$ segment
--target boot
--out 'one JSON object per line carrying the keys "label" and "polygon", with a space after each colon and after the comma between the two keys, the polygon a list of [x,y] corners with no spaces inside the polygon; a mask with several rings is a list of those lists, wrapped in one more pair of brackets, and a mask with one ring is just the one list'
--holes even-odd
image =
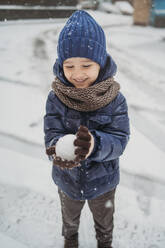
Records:
{"label": "boot", "polygon": [[97,247],[98,248],[114,248],[112,246],[106,243],[100,243],[98,240]]}
{"label": "boot", "polygon": [[65,238],[64,243],[64,248],[78,248],[78,234],[76,234],[68,238]]}

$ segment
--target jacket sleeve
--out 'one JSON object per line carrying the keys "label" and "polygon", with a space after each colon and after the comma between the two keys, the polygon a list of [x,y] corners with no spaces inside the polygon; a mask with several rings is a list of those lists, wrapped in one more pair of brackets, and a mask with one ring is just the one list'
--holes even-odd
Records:
{"label": "jacket sleeve", "polygon": [[62,124],[62,122],[61,118],[62,118],[57,110],[57,105],[55,99],[56,96],[55,96],[53,92],[50,92],[47,99],[46,104],[46,113],[44,117],[44,129],[45,137],[44,135],[45,142],[45,146],[46,148],[56,144],[56,143],[60,137],[64,136],[66,133],[66,132]]}
{"label": "jacket sleeve", "polygon": [[103,127],[98,130],[90,130],[93,135],[95,139],[95,146],[94,151],[89,158],[90,161],[102,162],[112,160],[118,158],[123,152],[126,146],[129,139],[130,129],[129,125],[128,110],[126,100],[123,95],[119,93],[112,103],[112,111],[111,122],[107,124],[102,126]]}

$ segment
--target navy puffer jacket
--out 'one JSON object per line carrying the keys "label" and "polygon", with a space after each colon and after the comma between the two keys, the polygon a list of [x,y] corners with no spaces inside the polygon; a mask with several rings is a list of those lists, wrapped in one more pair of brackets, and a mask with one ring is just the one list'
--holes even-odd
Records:
{"label": "navy puffer jacket", "polygon": [[94,150],[90,156],[82,162],[80,167],[76,167],[72,169],[66,169],[62,170],[57,166],[53,166],[52,175],[54,181],[62,191],[64,191],[67,195],[73,199],[78,200],[92,199],[111,190],[116,187],[119,182],[119,158],[122,154],[125,148],[129,138],[129,120],[127,110],[127,104],[123,95],[119,92],[115,99],[110,103],[104,107],[92,112],[80,112],[69,108],[61,102],[52,89],[49,94],[46,105],[46,114],[44,118],[45,146],[48,147],[56,144],[57,140],[61,137],[67,134],[74,134],[77,132],[80,125],[87,126],[90,131],[93,135],[95,140],[95,145]]}

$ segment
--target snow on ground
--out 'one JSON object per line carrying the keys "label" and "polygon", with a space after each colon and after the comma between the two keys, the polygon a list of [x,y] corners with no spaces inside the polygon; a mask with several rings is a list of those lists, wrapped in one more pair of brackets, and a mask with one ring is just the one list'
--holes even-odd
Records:
{"label": "snow on ground", "polygon": [[[0,79],[10,83],[11,82],[27,84],[31,86],[35,86],[44,87],[46,82],[51,79],[52,70],[51,66],[53,62],[48,59],[46,49],[45,40],[49,34],[51,28],[52,37],[55,37],[58,29],[64,25],[63,23],[59,23],[59,20],[52,22],[53,21],[43,23],[43,21],[37,21],[35,22],[30,20],[28,21],[16,21],[0,22],[1,32],[5,34],[0,42],[1,60],[4,63],[1,63],[1,69]],[[54,60],[56,56],[55,42],[52,50],[54,50]],[[20,35],[18,40],[17,35]],[[10,32],[8,31],[10,28]]]}
{"label": "snow on ground", "polygon": [[99,9],[100,11],[104,11],[108,13],[121,14],[120,10],[119,9],[116,4],[114,4],[107,2],[103,2],[99,4]]}
{"label": "snow on ground", "polygon": [[[35,159],[20,153],[1,148],[0,151],[2,163],[1,170],[4,173],[0,175],[0,199],[1,203],[0,212],[0,231],[20,243],[29,247],[40,248],[45,248],[62,247],[63,241],[61,235],[61,216],[57,190],[51,179],[51,167],[50,162],[46,162],[39,159]],[[114,241],[114,247],[119,247],[124,248],[126,243],[129,248],[148,247],[164,247],[164,223],[161,221],[165,216],[163,200],[153,196],[150,188],[150,194],[143,194],[140,186],[136,191],[126,187],[121,184],[118,188],[116,196],[116,207]],[[81,248],[86,247],[88,248],[95,247],[96,242],[94,236],[94,231],[92,218],[86,203],[81,217],[80,232],[80,240]],[[88,232],[85,230],[88,225]]]}
{"label": "snow on ground", "polygon": [[26,246],[11,238],[1,233],[0,234],[1,246],[3,247],[14,248],[12,247],[22,248],[26,248]]}
{"label": "snow on ground", "polygon": [[99,10],[103,11],[107,13],[111,13],[120,14],[122,13],[128,15],[132,15],[133,13],[133,8],[130,3],[129,3],[125,1],[119,1],[113,4],[110,2],[106,2],[102,1],[104,2],[100,2],[99,6]]}
{"label": "snow on ground", "polygon": [[165,157],[165,153],[163,152],[141,133],[132,126],[131,129],[131,135],[132,137],[129,142],[126,151],[121,158],[122,168],[126,170],[128,171],[126,172],[131,172],[138,175],[144,176],[144,175],[151,179],[153,179],[164,182],[165,184],[165,175],[163,172],[165,171],[164,167]]}
{"label": "snow on ground", "polygon": [[35,88],[26,86],[21,86],[13,83],[13,84],[2,81],[0,82],[1,102],[0,108],[1,116],[1,132],[10,134],[15,135],[21,138],[38,143],[43,143],[43,133],[41,132],[42,128],[42,120],[45,110],[45,100],[44,96],[40,93],[40,89]]}
{"label": "snow on ground", "polygon": [[130,3],[126,1],[117,1],[115,4],[119,9],[121,12],[121,13],[126,14],[132,15],[134,11],[134,9]]}
{"label": "snow on ground", "polygon": [[[0,131],[0,153],[1,157],[0,192],[0,244],[5,248],[23,248],[27,247],[34,248],[62,248],[63,241],[61,235],[61,220],[60,207],[57,190],[51,179],[51,165],[44,154],[43,137],[43,119],[46,97],[53,79],[52,68],[56,55],[57,36],[65,20],[35,20],[21,21],[0,22],[0,30],[2,34],[0,44],[1,62],[0,71],[0,110],[1,114]],[[116,195],[116,208],[114,238],[114,248],[165,248],[165,225],[163,221],[165,213],[164,195],[165,185],[165,171],[164,164],[165,160],[164,145],[165,136],[164,129],[164,100],[165,89],[164,74],[164,53],[165,43],[163,39],[163,29],[157,29],[150,27],[132,27],[132,17],[89,11],[104,28],[107,36],[107,46],[118,65],[118,72],[116,79],[120,82],[122,91],[127,98],[130,113],[131,127],[131,138],[125,153],[121,159],[121,182]],[[86,204],[81,216],[80,233],[80,248],[86,247],[91,248],[96,246],[92,217]]]}

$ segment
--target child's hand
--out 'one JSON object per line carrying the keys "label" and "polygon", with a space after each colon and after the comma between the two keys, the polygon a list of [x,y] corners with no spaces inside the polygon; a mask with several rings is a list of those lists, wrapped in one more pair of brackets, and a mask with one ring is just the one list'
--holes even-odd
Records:
{"label": "child's hand", "polygon": [[85,159],[92,153],[94,146],[94,138],[90,132],[89,131],[87,127],[81,125],[79,128],[77,133],[76,134],[77,137],[74,142],[74,145],[77,146],[76,151],[75,149],[76,159],[80,161]]}
{"label": "child's hand", "polygon": [[56,153],[55,146],[52,146],[46,149],[46,154],[49,156],[53,156],[53,165],[59,166],[59,167],[63,169],[65,168],[69,169],[80,166],[80,161],[84,160],[92,153],[94,146],[94,139],[92,135],[89,131],[87,127],[81,125],[79,128],[77,133],[76,134],[77,138],[75,139],[74,144],[76,146],[75,151],[76,157],[75,159],[70,161],[68,160],[63,159],[57,156],[56,157]]}
{"label": "child's hand", "polygon": [[55,146],[52,146],[46,149],[46,154],[49,156],[53,156],[53,165],[59,166],[61,169],[68,168],[66,169],[71,169],[75,167],[78,167],[80,165],[79,162],[81,160],[75,159],[75,161],[72,160],[70,161],[62,159],[61,158],[56,156]]}
{"label": "child's hand", "polygon": [[59,166],[61,169],[67,168],[65,169],[72,169],[72,168],[80,166],[79,162],[73,161],[75,160],[70,160],[70,161],[59,158],[61,157],[56,157],[56,155],[53,160],[53,165]]}

